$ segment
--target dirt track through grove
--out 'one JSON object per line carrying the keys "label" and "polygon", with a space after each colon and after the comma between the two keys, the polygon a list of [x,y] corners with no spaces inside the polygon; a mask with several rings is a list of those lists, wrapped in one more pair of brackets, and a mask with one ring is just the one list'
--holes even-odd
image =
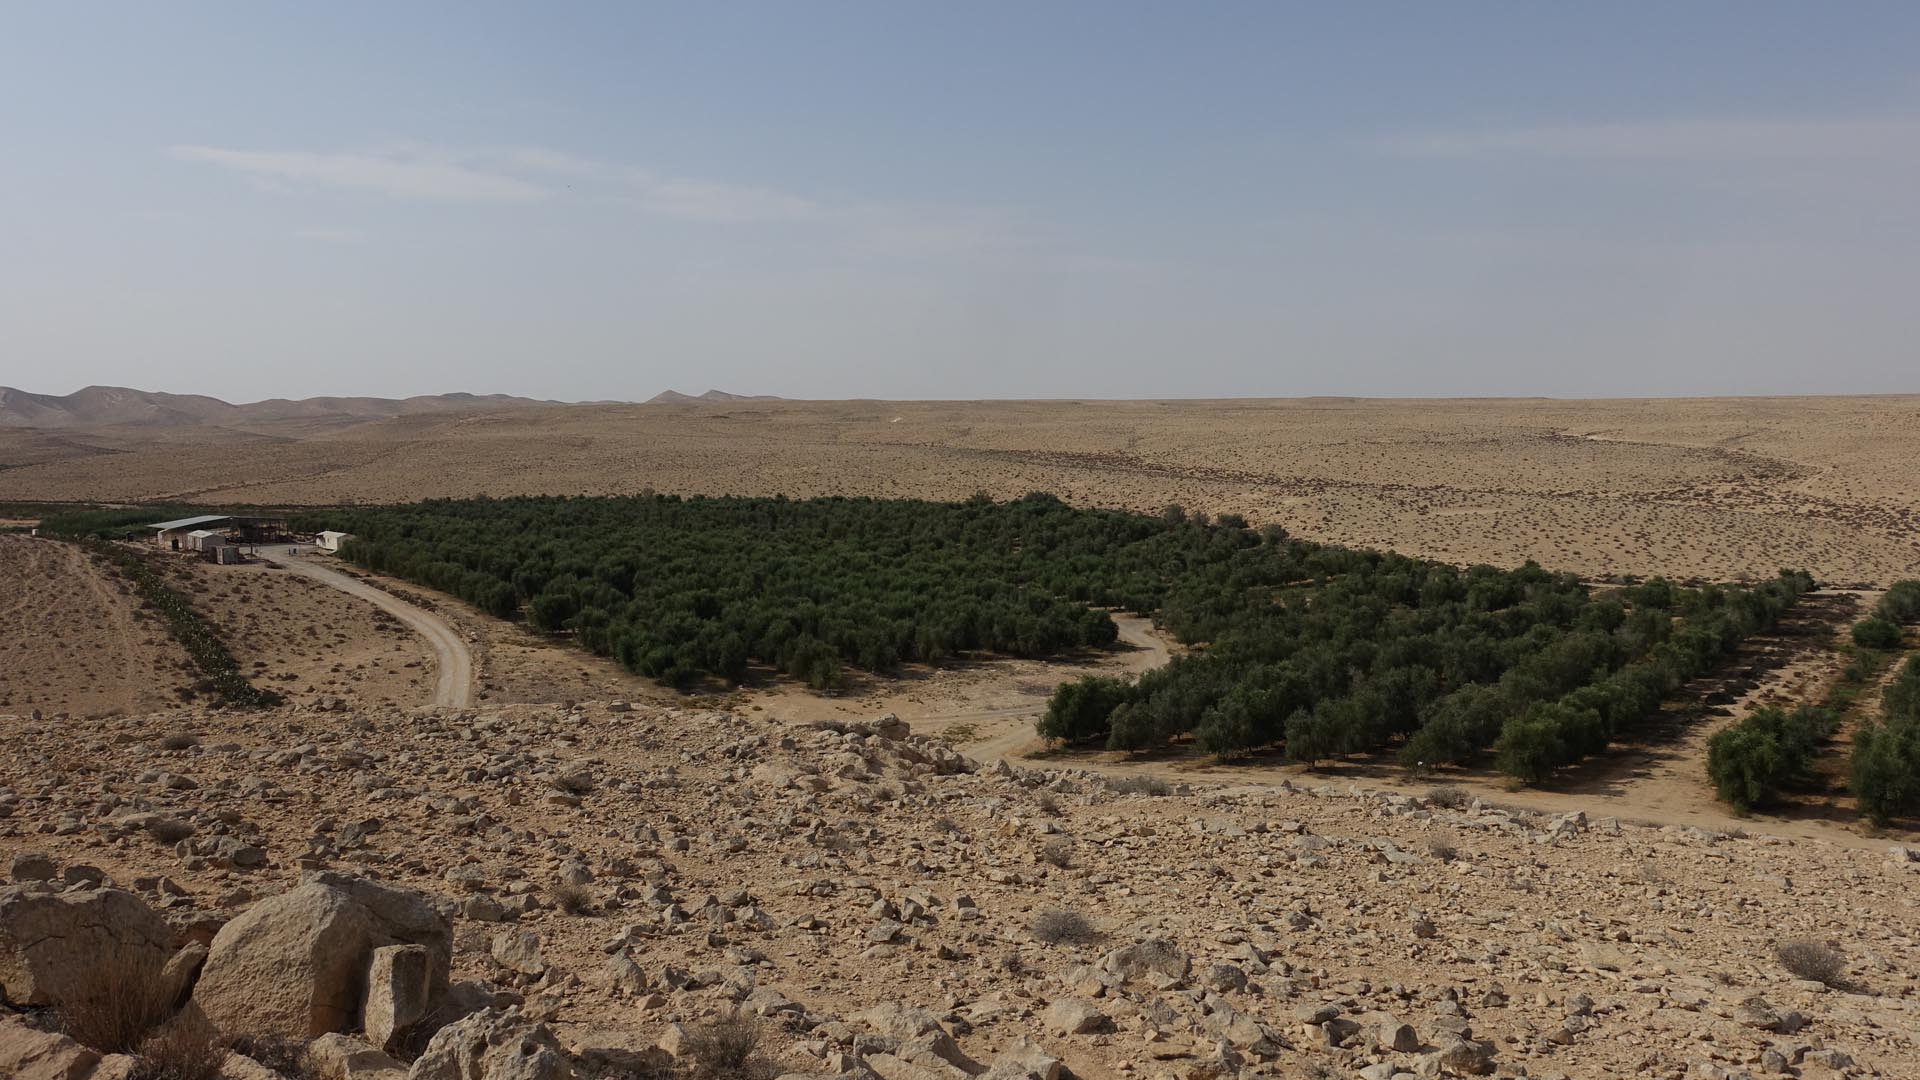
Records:
{"label": "dirt track through grove", "polygon": [[436,679],[433,704],[454,707],[466,707],[471,703],[475,669],[473,657],[465,639],[443,619],[395,596],[332,568],[310,555],[287,556],[262,548],[259,556],[268,562],[330,586],[373,605],[396,618],[419,634],[431,646],[436,662]]}

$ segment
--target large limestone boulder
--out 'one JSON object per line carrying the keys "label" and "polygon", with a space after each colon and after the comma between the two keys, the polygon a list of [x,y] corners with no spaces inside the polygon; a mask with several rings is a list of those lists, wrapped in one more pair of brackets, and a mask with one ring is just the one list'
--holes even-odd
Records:
{"label": "large limestone boulder", "polygon": [[326,885],[310,884],[259,902],[225,925],[214,939],[192,999],[211,1023],[230,1034],[270,1034],[307,1038],[344,1030],[357,1020],[372,944],[373,924],[365,908],[346,893]]}
{"label": "large limestone boulder", "polygon": [[[381,1028],[381,1045],[390,1045],[410,1023],[431,1012],[447,992],[452,942],[451,925],[421,894],[335,874],[314,874],[293,891],[259,902],[224,926],[214,938],[192,999],[211,1022],[229,1033],[274,1034],[305,1038],[357,1028],[368,1022],[362,1003],[373,1006],[372,1023]],[[377,952],[392,946],[414,946],[400,953],[382,954],[385,963],[376,964]],[[369,969],[379,982],[369,995]]]}
{"label": "large limestone boulder", "polygon": [[574,1080],[574,1068],[560,1043],[546,1027],[513,1010],[486,1009],[441,1028],[411,1068],[408,1080]]}
{"label": "large limestone boulder", "polygon": [[51,1005],[79,993],[104,970],[158,975],[172,955],[174,931],[135,894],[109,888],[55,893],[32,887],[0,888],[0,999],[16,1005]]}
{"label": "large limestone boulder", "polygon": [[361,904],[372,917],[378,945],[412,944],[422,946],[428,953],[429,1005],[447,992],[453,947],[453,931],[449,919],[422,893],[328,871],[318,871],[303,876],[302,884],[321,884],[343,891]]}

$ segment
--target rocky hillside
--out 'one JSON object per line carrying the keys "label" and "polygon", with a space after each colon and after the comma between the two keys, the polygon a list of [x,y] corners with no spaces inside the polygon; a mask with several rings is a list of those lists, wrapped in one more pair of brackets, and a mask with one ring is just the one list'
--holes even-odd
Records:
{"label": "rocky hillside", "polygon": [[463,1080],[666,1075],[817,1075],[909,1080],[1210,1077],[1905,1077],[1920,1075],[1920,855],[1514,811],[1451,797],[1411,798],[1344,788],[1193,788],[975,763],[885,717],[857,726],[795,727],[767,717],[611,705],[371,712],[176,713],[88,723],[0,716],[0,849],[13,880],[0,894],[0,1076],[129,1076],[152,1036],[91,1048],[57,1033],[98,971],[139,970],[159,989],[153,1030],[223,1031],[224,1076],[316,1075]]}

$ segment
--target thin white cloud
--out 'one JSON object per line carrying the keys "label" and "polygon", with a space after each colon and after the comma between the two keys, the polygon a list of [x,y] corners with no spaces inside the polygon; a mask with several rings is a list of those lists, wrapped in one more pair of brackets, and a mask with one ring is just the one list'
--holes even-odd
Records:
{"label": "thin white cloud", "polygon": [[685,179],[649,180],[639,183],[639,203],[651,212],[675,218],[719,222],[755,222],[812,220],[828,216],[826,210],[812,200],[776,190],[708,181]]}
{"label": "thin white cloud", "polygon": [[1896,115],[1856,117],[1810,118],[1702,117],[1614,123],[1536,126],[1504,129],[1426,131],[1396,134],[1377,141],[1376,147],[1389,153],[1430,158],[1526,157],[1690,164],[1705,163],[1855,164],[1877,162],[1912,162],[1920,145],[1920,118]]}
{"label": "thin white cloud", "polygon": [[549,194],[545,188],[520,178],[476,169],[452,161],[396,154],[245,150],[200,146],[174,146],[168,152],[177,158],[207,162],[256,176],[327,187],[373,192],[395,197],[480,202],[522,203],[540,200]]}
{"label": "thin white cloud", "polygon": [[888,256],[965,256],[1030,251],[1036,239],[1030,231],[998,215],[971,208],[920,207],[877,203],[834,203],[770,187],[664,174],[646,168],[537,146],[453,147],[429,143],[393,141],[373,149],[352,152],[266,151],[178,145],[167,152],[181,159],[206,162],[277,182],[371,192],[393,197],[500,203],[593,202],[631,207],[657,217],[722,225],[795,223],[837,231],[849,252]]}

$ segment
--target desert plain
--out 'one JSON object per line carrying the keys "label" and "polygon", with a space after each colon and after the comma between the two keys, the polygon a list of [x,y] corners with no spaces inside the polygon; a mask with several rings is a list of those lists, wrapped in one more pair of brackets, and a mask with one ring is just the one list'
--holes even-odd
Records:
{"label": "desert plain", "polygon": [[[163,977],[190,1014],[253,1039],[225,1051],[224,1077],[515,1080],[686,1075],[924,1080],[1503,1077],[1907,1077],[1920,1075],[1920,852],[1909,833],[1871,831],[1838,799],[1742,818],[1715,803],[1700,768],[1705,735],[1762,704],[1815,698],[1839,672],[1834,632],[1890,583],[1920,572],[1920,397],[1787,399],[904,402],[685,401],[635,406],[486,401],[381,416],[351,407],[0,425],[0,504],[159,503],[307,508],[470,495],[680,493],[958,498],[1049,491],[1079,505],[1239,514],[1305,538],[1470,563],[1733,583],[1804,567],[1826,584],[1805,613],[1744,650],[1690,727],[1658,733],[1553,786],[1512,792],[1485,774],[1432,782],[1363,762],[1332,770],[1050,749],[1030,727],[1052,686],[1083,672],[1137,673],[1173,649],[1145,619],[1126,622],[1118,649],[1056,662],[972,659],[818,696],[772,678],[685,695],[429,590],[340,566],[449,632],[474,673],[461,703],[439,700],[440,647],[384,610],[287,568],[157,560],[255,681],[286,696],[266,711],[218,708],[158,619],[104,563],[51,538],[0,534],[0,970],[0,1074],[106,1080],[137,1067],[135,1057],[55,1032],[64,973],[108,959]],[[1837,960],[1823,973],[1782,961],[1785,946]],[[734,1061],[715,1046],[752,1041]]]}

